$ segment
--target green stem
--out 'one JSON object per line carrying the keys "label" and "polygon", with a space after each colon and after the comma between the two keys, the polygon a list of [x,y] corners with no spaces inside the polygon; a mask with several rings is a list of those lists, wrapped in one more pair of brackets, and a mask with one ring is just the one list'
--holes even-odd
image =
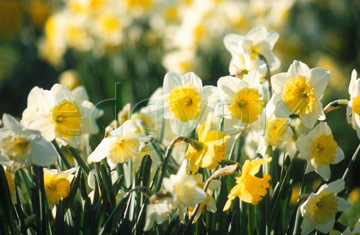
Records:
{"label": "green stem", "polygon": [[166,167],[170,157],[172,150],[174,146],[177,142],[183,141],[189,144],[193,145],[193,146],[196,150],[196,147],[190,139],[184,136],[177,136],[179,137],[175,137],[169,145],[166,151],[163,163],[161,168],[161,172],[159,180],[155,189],[155,192],[157,192],[160,190],[163,179],[165,175]]}
{"label": "green stem", "polygon": [[342,177],[342,179],[346,182],[347,177],[354,164],[355,161],[360,150],[360,144],[359,144],[349,163]]}
{"label": "green stem", "polygon": [[77,150],[71,147],[69,149],[71,153],[76,160],[80,166],[85,172],[88,176],[90,170],[86,163],[84,162],[82,158],[77,151]]}
{"label": "green stem", "polygon": [[324,109],[324,114],[326,115],[330,112],[337,109],[342,107],[346,107],[348,104],[348,100],[346,99],[339,99],[334,101],[333,101],[327,104]]}
{"label": "green stem", "polygon": [[71,167],[70,163],[67,161],[69,160],[67,160],[65,155],[57,143],[56,140],[53,140],[52,143],[54,146],[56,150],[60,156],[65,165],[67,169],[70,169]]}

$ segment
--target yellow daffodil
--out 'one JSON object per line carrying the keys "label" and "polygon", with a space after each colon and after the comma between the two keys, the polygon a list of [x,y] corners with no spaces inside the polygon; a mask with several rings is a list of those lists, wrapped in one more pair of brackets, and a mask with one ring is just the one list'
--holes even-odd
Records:
{"label": "yellow daffodil", "polygon": [[128,120],[118,128],[110,133],[110,136],[104,138],[101,142],[91,154],[88,158],[88,162],[98,162],[103,159],[107,158],[109,164],[113,165],[115,164],[127,162],[130,160],[139,156],[141,151],[144,147],[146,142],[150,142],[150,136],[146,136],[143,134],[137,132],[137,128],[135,124],[130,120]]}
{"label": "yellow daffodil", "polygon": [[292,114],[299,115],[301,120],[306,127],[311,128],[313,127],[318,119],[322,120],[325,118],[320,100],[328,83],[330,76],[329,71],[321,68],[315,68],[311,69],[305,64],[299,61],[294,61],[290,67],[287,73],[282,73],[275,75],[271,78],[272,86],[275,93],[272,98],[274,103],[276,103],[275,110],[275,115],[278,117],[283,117],[285,118]]}
{"label": "yellow daffodil", "polygon": [[342,211],[347,209],[352,206],[342,198],[336,196],[339,192],[343,190],[345,186],[345,182],[341,179],[339,179],[327,185],[326,184],[320,187],[320,189],[315,193],[311,193],[307,200],[302,204],[300,208],[301,214],[303,218],[303,222],[301,226],[301,234],[309,234],[315,229],[322,233],[326,234],[330,232],[334,225],[335,221],[335,216],[338,211]]}
{"label": "yellow daffodil", "polygon": [[348,104],[347,111],[347,118],[348,122],[352,125],[353,129],[357,131],[356,132],[359,139],[360,137],[360,79],[357,79],[357,73],[355,69],[352,71],[351,80],[349,86],[348,91],[350,95],[350,100]]}
{"label": "yellow daffodil", "polygon": [[73,168],[63,172],[60,172],[54,169],[44,169],[44,187],[48,203],[52,206],[58,203],[63,199],[67,197],[70,191],[70,188],[71,182],[74,176],[72,173],[74,173],[76,169],[77,168]]}
{"label": "yellow daffodil", "polygon": [[220,78],[217,83],[222,104],[217,106],[217,115],[223,116],[225,120],[224,123],[224,132],[238,131],[248,124],[252,124],[253,128],[259,126],[260,117],[263,112],[264,106],[263,96],[260,91],[260,81],[259,83],[260,76],[255,70],[241,80],[237,78],[229,76]]}
{"label": "yellow daffodil", "polygon": [[33,164],[41,166],[47,166],[55,163],[57,159],[57,154],[53,146],[42,137],[39,131],[33,130],[28,129],[23,126],[14,118],[10,115],[4,114],[2,120],[4,124],[4,127],[0,129],[0,163],[7,166],[9,170],[13,172],[21,168],[29,166]]}
{"label": "yellow daffodil", "polygon": [[201,79],[194,73],[188,73],[181,77],[181,76],[176,73],[172,72],[165,75],[163,86],[164,98],[164,119],[170,119],[171,128],[177,135],[186,135],[194,129],[198,123],[206,108],[213,109],[217,101],[218,95],[216,87],[210,86],[205,86],[203,87]]}
{"label": "yellow daffodil", "polygon": [[198,171],[199,167],[204,168],[213,169],[218,166],[221,161],[226,153],[225,147],[227,142],[230,138],[230,136],[221,131],[211,130],[212,115],[210,113],[206,122],[205,122],[197,128],[198,137],[198,141],[194,141],[197,148],[197,150],[190,146],[185,156],[189,161],[193,175]]}
{"label": "yellow daffodil", "polygon": [[324,122],[320,122],[315,128],[310,131],[307,135],[303,135],[298,138],[296,142],[296,146],[300,153],[300,157],[307,160],[307,166],[304,174],[314,171],[318,173],[324,180],[328,181],[331,175],[330,164],[336,164],[344,159],[344,154],[340,147],[339,148],[337,144],[328,125]]}
{"label": "yellow daffodil", "polygon": [[92,103],[88,101],[87,94],[83,86],[78,87],[71,91],[63,85],[56,84],[49,90],[44,90],[35,86],[30,92],[28,98],[28,103],[27,107],[23,113],[22,122],[24,125],[32,129],[39,130],[46,140],[49,141],[56,139],[60,145],[70,145],[76,147],[80,144],[82,135],[96,134],[99,131],[94,119],[98,116],[99,112]]}
{"label": "yellow daffodil", "polygon": [[267,159],[262,159],[246,160],[242,167],[242,172],[241,176],[236,178],[236,184],[231,190],[229,196],[228,194],[228,199],[222,211],[226,211],[230,208],[232,200],[236,197],[239,197],[242,201],[253,204],[253,205],[257,205],[267,193],[266,189],[270,187],[268,181],[271,180],[271,176],[266,174],[261,178],[255,176],[258,172],[262,164],[268,163],[271,161],[271,157]]}

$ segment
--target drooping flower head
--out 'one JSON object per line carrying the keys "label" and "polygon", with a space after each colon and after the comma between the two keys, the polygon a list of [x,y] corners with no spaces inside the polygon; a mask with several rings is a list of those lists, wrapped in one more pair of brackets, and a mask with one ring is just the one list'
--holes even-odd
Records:
{"label": "drooping flower head", "polygon": [[344,154],[340,147],[339,148],[337,144],[328,125],[324,122],[320,122],[319,124],[306,135],[303,135],[298,138],[296,142],[296,146],[300,153],[300,157],[307,160],[307,166],[305,171],[305,175],[306,174],[312,171],[316,171],[324,180],[328,181],[331,175],[330,164],[335,164],[339,162],[344,159]]}
{"label": "drooping flower head", "polygon": [[59,172],[58,170],[52,169],[44,169],[44,187],[46,195],[47,200],[49,204],[50,205],[54,205],[58,203],[69,195],[71,182],[74,177],[73,173],[75,172],[76,168],[73,168],[63,172]]}
{"label": "drooping flower head", "polygon": [[179,214],[181,218],[182,218],[185,211],[185,207],[193,207],[197,204],[203,202],[207,197],[206,193],[198,186],[194,176],[187,174],[187,162],[188,161],[184,160],[179,169],[176,175],[170,175],[170,178],[164,178],[163,184],[165,191],[169,192],[172,196],[173,200],[176,204],[179,210],[180,210]]}
{"label": "drooping flower head", "polygon": [[179,135],[186,135],[192,131],[197,125],[206,108],[212,109],[215,105],[217,98],[217,91],[216,87],[210,86],[205,86],[203,87],[201,79],[194,73],[188,73],[181,77],[181,76],[176,73],[172,72],[165,75],[163,86],[164,98],[164,119],[170,119],[170,123],[173,131]]}
{"label": "drooping flower head", "polygon": [[245,202],[250,203],[254,205],[257,205],[267,193],[266,189],[270,187],[268,181],[271,180],[271,176],[266,174],[263,175],[263,178],[256,177],[255,174],[257,174],[260,169],[261,165],[265,163],[268,163],[273,159],[269,158],[267,159],[262,159],[246,160],[242,167],[242,171],[241,176],[236,178],[236,184],[231,190],[228,196],[228,199],[222,211],[226,211],[230,208],[232,200],[234,200],[236,196],[241,200]]}
{"label": "drooping flower head", "polygon": [[47,166],[55,163],[57,159],[57,154],[53,146],[42,137],[39,131],[33,130],[28,129],[20,124],[15,118],[9,115],[4,114],[2,120],[4,124],[4,127],[0,129],[0,163],[6,165],[10,171],[16,171],[17,169],[29,166],[33,164],[40,166]]}
{"label": "drooping flower head", "polygon": [[356,132],[359,139],[360,137],[360,79],[357,79],[357,73],[355,69],[352,71],[351,80],[349,86],[348,91],[350,95],[350,100],[348,104],[347,111],[347,118],[348,122],[352,125],[353,129],[357,131]]}
{"label": "drooping flower head", "polygon": [[143,134],[137,132],[137,127],[131,120],[127,120],[118,128],[110,133],[110,136],[104,138],[88,158],[88,162],[98,162],[103,159],[107,157],[109,164],[113,165],[126,162],[140,155],[141,150],[144,148],[146,142],[150,142],[150,136],[146,136]]}
{"label": "drooping flower head", "polygon": [[278,117],[287,117],[293,114],[299,115],[300,119],[306,127],[311,128],[313,127],[318,119],[324,120],[324,115],[322,105],[320,101],[330,77],[329,71],[321,68],[315,68],[311,69],[305,64],[299,61],[294,61],[290,67],[287,73],[282,73],[275,75],[271,78],[273,89],[275,93],[272,99],[274,99],[274,103],[276,103],[275,110],[275,115]]}
{"label": "drooping flower head", "polygon": [[94,120],[95,117],[97,117],[98,111],[91,102],[88,101],[87,93],[83,87],[78,87],[71,91],[63,85],[56,84],[49,90],[44,90],[35,86],[30,92],[28,98],[28,103],[27,107],[23,113],[22,123],[29,128],[39,130],[46,140],[51,141],[55,139],[62,145],[70,144],[72,146],[77,147],[80,143],[81,139],[81,135],[88,134],[94,134],[98,132],[98,128]]}
{"label": "drooping flower head", "polygon": [[335,216],[338,211],[342,211],[348,209],[351,205],[342,198],[336,196],[336,194],[343,190],[345,186],[345,182],[341,179],[340,179],[327,185],[326,184],[320,187],[320,189],[315,193],[311,193],[307,200],[302,204],[300,208],[301,214],[303,218],[303,222],[301,226],[301,234],[309,234],[315,229],[321,232],[326,234],[330,232],[334,225],[335,221]]}
{"label": "drooping flower head", "polygon": [[221,161],[226,153],[225,147],[227,142],[230,138],[230,136],[221,131],[211,130],[212,115],[209,114],[206,122],[205,122],[197,128],[198,137],[198,141],[194,141],[197,148],[196,150],[191,146],[189,147],[187,152],[184,158],[188,159],[193,173],[194,174],[198,171],[199,167],[204,168],[213,169],[218,166]]}

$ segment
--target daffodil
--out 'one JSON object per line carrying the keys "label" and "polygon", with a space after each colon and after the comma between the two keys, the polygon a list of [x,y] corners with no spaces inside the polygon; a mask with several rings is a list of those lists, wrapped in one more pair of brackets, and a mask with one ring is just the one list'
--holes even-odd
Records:
{"label": "daffodil", "polygon": [[72,168],[66,171],[60,172],[58,170],[54,169],[45,169],[44,167],[44,187],[48,203],[52,206],[58,203],[69,195],[71,182],[74,177],[73,173],[74,173],[77,168]]}
{"label": "daffodil", "polygon": [[311,69],[305,64],[299,61],[294,61],[287,72],[288,73],[282,73],[275,75],[271,78],[272,86],[275,93],[272,98],[276,104],[275,109],[275,115],[278,117],[287,117],[293,114],[298,115],[305,126],[309,128],[313,127],[318,119],[323,120],[325,118],[322,105],[320,101],[330,77],[329,71],[321,68],[315,68]]}
{"label": "daffodil", "polygon": [[[193,223],[197,223],[196,222],[200,216],[204,209],[205,209],[210,212],[215,213],[217,210],[216,203],[213,197],[212,196],[213,192],[218,189],[221,185],[221,181],[219,180],[213,179],[209,184],[207,189],[206,192],[207,198],[202,202],[201,202],[198,210],[194,218]],[[197,174],[194,176],[197,183],[198,187],[203,188],[204,188],[205,183],[203,182],[203,178],[202,174]],[[194,212],[194,207],[188,207],[189,215],[190,218]]]}
{"label": "daffodil", "polygon": [[49,90],[44,90],[38,87],[34,87],[30,92],[28,98],[28,103],[27,107],[23,113],[22,122],[26,127],[40,131],[43,137],[48,141],[52,141],[56,139],[60,145],[70,145],[76,147],[80,144],[82,135],[96,134],[99,131],[94,119],[99,115],[99,110],[89,101],[84,87],[78,87],[71,91],[63,85],[56,84]]}
{"label": "daffodil", "polygon": [[261,178],[255,176],[258,172],[262,164],[268,163],[271,161],[271,157],[267,159],[262,159],[246,160],[242,167],[242,171],[241,176],[236,178],[236,184],[231,190],[227,197],[228,199],[222,211],[226,211],[230,208],[232,200],[234,200],[237,196],[242,201],[253,204],[253,205],[257,205],[267,193],[266,189],[270,187],[268,181],[271,180],[271,176],[266,174]]}
{"label": "daffodil", "polygon": [[7,114],[4,114],[2,119],[4,127],[0,129],[0,163],[6,165],[10,171],[15,171],[21,168],[29,166],[33,164],[40,166],[47,166],[55,163],[57,159],[57,154],[53,146],[42,137],[39,131],[33,130],[28,129],[22,125],[13,117]]}
{"label": "daffodil", "polygon": [[218,166],[221,161],[226,153],[225,147],[227,142],[230,138],[230,136],[221,131],[211,130],[212,115],[209,114],[206,122],[205,122],[197,128],[198,137],[198,141],[194,141],[197,148],[190,146],[185,156],[189,161],[193,175],[198,171],[199,167],[204,168],[213,169]]}
{"label": "daffodil", "polygon": [[13,197],[15,194],[15,181],[14,177],[10,172],[6,171],[5,172],[5,173],[8,185],[11,198],[13,198]]}
{"label": "daffodil", "polygon": [[345,186],[345,182],[341,179],[339,179],[327,185],[322,185],[319,190],[315,193],[311,193],[307,200],[302,204],[300,208],[301,214],[303,218],[303,222],[301,226],[301,234],[309,234],[315,229],[322,233],[326,234],[330,232],[334,225],[335,221],[335,216],[338,211],[342,211],[347,209],[352,206],[342,198],[336,196],[339,192],[343,190]]}
{"label": "daffodil", "polygon": [[166,197],[161,200],[155,203],[152,203],[147,206],[146,213],[146,220],[144,228],[144,232],[149,230],[153,227],[155,222],[157,223],[155,224],[161,224],[166,220],[168,219],[172,211],[176,208],[172,199],[173,198]]}
{"label": "daffodil", "polygon": [[176,175],[170,175],[170,178],[164,178],[163,183],[164,188],[166,192],[169,192],[172,196],[174,202],[180,211],[179,212],[179,216],[183,221],[185,211],[185,207],[194,207],[195,205],[204,201],[207,199],[207,194],[201,189],[203,188],[198,187],[197,182],[194,176],[187,174],[187,162],[188,161],[184,160],[181,165]]}
{"label": "daffodil", "polygon": [[352,125],[353,129],[357,131],[356,132],[359,139],[360,137],[360,79],[357,79],[357,73],[355,69],[352,71],[351,80],[349,86],[348,91],[350,95],[350,100],[348,104],[347,111],[347,118],[348,122]]}
{"label": "daffodil", "polygon": [[316,171],[324,180],[328,181],[331,175],[330,164],[336,164],[344,159],[344,153],[335,141],[330,128],[325,122],[321,122],[306,135],[299,136],[296,142],[297,149],[299,150],[300,158],[307,160],[307,166],[305,171],[305,175],[306,174],[312,171]]}
{"label": "daffodil", "polygon": [[257,72],[253,71],[241,80],[231,76],[222,77],[218,80],[217,85],[222,102],[217,107],[216,114],[224,117],[224,131],[228,132],[241,129],[248,124],[253,124],[253,127],[256,127],[260,120],[260,117],[263,112],[264,106],[263,95],[260,91],[260,83],[259,81],[260,77]]}
{"label": "daffodil", "polygon": [[150,142],[150,136],[146,136],[143,134],[137,132],[137,128],[135,124],[130,120],[128,120],[115,130],[110,132],[110,136],[104,138],[88,158],[88,162],[98,162],[103,159],[107,158],[109,164],[113,165],[115,164],[127,162],[130,160],[139,156],[141,151],[144,147],[146,142]]}
{"label": "daffodil", "polygon": [[218,96],[216,87],[210,86],[205,86],[203,87],[201,79],[194,73],[188,73],[181,77],[179,74],[172,72],[165,75],[163,86],[164,98],[164,119],[170,119],[171,128],[177,135],[186,135],[192,131],[197,125],[206,108],[213,109],[216,103]]}
{"label": "daffodil", "polygon": [[[273,54],[272,50],[279,36],[276,32],[269,31],[264,27],[258,27],[251,30],[244,36],[236,34],[228,34],[224,39],[226,47],[232,54],[238,55],[238,57],[242,58],[245,64],[245,68],[248,70],[255,65],[252,61],[263,60],[263,56],[271,71],[278,69],[280,65],[280,62],[277,57]],[[261,66],[257,61],[260,68],[263,64]]]}

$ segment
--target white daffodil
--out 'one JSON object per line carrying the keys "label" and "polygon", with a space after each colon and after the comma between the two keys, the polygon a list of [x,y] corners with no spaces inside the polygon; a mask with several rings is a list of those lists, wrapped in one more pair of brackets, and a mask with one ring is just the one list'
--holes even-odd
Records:
{"label": "white daffodil", "polygon": [[218,98],[218,95],[216,87],[210,86],[205,86],[203,87],[201,79],[194,73],[188,73],[181,77],[179,74],[172,72],[166,74],[163,82],[164,102],[164,119],[170,119],[170,124],[173,131],[179,135],[188,135],[197,125],[202,116],[206,117],[205,108],[213,109]]}
{"label": "white daffodil", "polygon": [[350,84],[348,90],[348,91],[350,95],[350,100],[348,104],[347,111],[347,118],[348,122],[352,125],[353,129],[357,131],[356,132],[359,139],[360,137],[360,79],[357,79],[357,73],[355,69],[352,72]]}
{"label": "white daffodil", "polygon": [[243,58],[244,63],[240,63],[245,65],[244,69],[245,67],[248,71],[257,67],[260,68],[264,66],[264,64],[256,61],[254,65],[252,61],[262,60],[262,56],[264,57],[269,67],[270,71],[277,70],[280,66],[280,62],[278,58],[273,54],[272,50],[279,36],[276,32],[269,31],[264,27],[258,27],[249,31],[245,36],[246,37],[236,34],[229,34],[225,37],[224,42],[227,49],[232,55],[236,55],[240,58]]}
{"label": "white daffodil", "polygon": [[179,210],[179,215],[182,221],[184,219],[185,207],[195,207],[196,204],[201,203],[207,199],[207,194],[201,189],[203,188],[198,187],[195,177],[186,173],[187,169],[187,162],[188,161],[184,160],[181,165],[176,175],[170,175],[170,178],[164,178],[163,183],[164,189],[172,195],[173,200],[176,204]]}
{"label": "white daffodil", "polygon": [[345,182],[341,179],[340,179],[327,185],[322,185],[319,190],[315,193],[311,193],[307,200],[302,204],[300,208],[301,214],[303,218],[303,222],[301,226],[301,234],[309,234],[315,229],[321,232],[326,234],[330,232],[334,225],[335,221],[335,216],[338,211],[342,211],[347,209],[352,206],[342,198],[336,196],[336,194],[343,190],[345,186]]}
{"label": "white daffodil", "polygon": [[299,115],[301,120],[306,127],[311,128],[313,127],[318,119],[323,120],[325,119],[322,105],[320,101],[330,77],[329,71],[321,68],[315,68],[311,69],[305,64],[299,61],[294,61],[291,65],[286,73],[281,73],[273,76],[271,79],[272,86],[275,93],[272,98],[274,103],[276,103],[275,110],[275,115],[278,117],[287,117],[292,114]]}
{"label": "white daffodil", "polygon": [[48,166],[55,163],[57,159],[57,154],[53,146],[42,137],[39,131],[27,129],[23,126],[13,117],[7,114],[4,114],[2,119],[4,127],[0,129],[0,163],[6,165],[10,171],[14,172],[18,169],[32,165],[32,164],[40,166]]}
{"label": "white daffodil", "polygon": [[306,174],[312,171],[316,171],[324,180],[328,181],[331,175],[330,164],[336,164],[344,159],[344,154],[340,147],[339,148],[337,144],[328,125],[324,122],[320,122],[319,124],[306,135],[303,135],[297,138],[296,145],[300,154],[300,158],[307,160],[307,165],[305,173]]}
{"label": "white daffodil", "polygon": [[154,225],[154,223],[159,224],[163,223],[164,221],[168,219],[170,214],[171,214],[172,210],[176,208],[172,199],[173,198],[166,197],[156,203],[152,203],[147,206],[146,213],[146,220],[144,228],[144,231],[147,231],[151,229]]}
{"label": "white daffodil", "polygon": [[99,112],[92,103],[87,100],[88,98],[85,89],[80,86],[71,91],[63,85],[56,84],[49,90],[44,90],[38,87],[34,87],[30,92],[28,98],[28,103],[27,107],[23,113],[22,122],[26,127],[40,131],[43,137],[48,141],[52,141],[56,138],[60,145],[70,145],[76,147],[80,144],[82,135],[94,134],[98,132],[98,128],[95,122],[94,118],[96,118]]}
{"label": "white daffodil", "polygon": [[261,94],[260,89],[259,75],[255,70],[241,80],[231,76],[222,77],[218,80],[217,85],[222,102],[218,105],[216,111],[217,115],[223,116],[225,120],[224,123],[224,131],[230,134],[232,130],[237,132],[242,129],[246,125],[251,123],[254,128],[259,127],[260,118],[264,108],[263,94]]}
{"label": "white daffodil", "polygon": [[129,119],[118,128],[111,132],[109,137],[105,137],[91,154],[88,158],[88,162],[98,162],[106,157],[109,163],[112,167],[115,164],[122,163],[126,162],[139,156],[141,151],[144,147],[146,142],[150,142],[150,136],[146,136],[143,134],[137,132],[137,126]]}

